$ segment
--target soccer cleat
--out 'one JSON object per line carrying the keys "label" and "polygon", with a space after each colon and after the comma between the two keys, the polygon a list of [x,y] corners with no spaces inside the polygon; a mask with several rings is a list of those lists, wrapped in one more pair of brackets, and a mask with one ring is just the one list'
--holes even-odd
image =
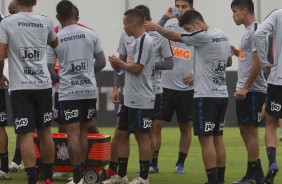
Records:
{"label": "soccer cleat", "polygon": [[121,177],[119,175],[115,175],[113,176],[109,179],[107,180],[102,182],[102,184],[128,184],[129,182],[127,176]]}
{"label": "soccer cleat", "polygon": [[53,177],[66,177],[67,175],[67,173],[65,172],[54,172],[53,175]]}
{"label": "soccer cleat", "polygon": [[263,184],[272,184],[274,183],[274,179],[278,171],[279,171],[277,163],[273,162],[275,163],[272,163],[269,167],[268,171],[263,181]]}
{"label": "soccer cleat", "polygon": [[[84,179],[82,178],[79,183],[76,183],[79,184],[84,184]],[[72,184],[77,184],[75,183],[73,182],[75,181],[71,180],[72,181],[68,182],[68,184]],[[44,182],[44,184],[45,184],[45,183]]]}
{"label": "soccer cleat", "polygon": [[23,171],[24,170],[24,166],[19,164],[20,165],[16,164],[18,163],[12,162],[9,164],[9,168],[10,172],[16,172]]}
{"label": "soccer cleat", "polygon": [[51,180],[48,178],[46,179],[45,179],[43,184],[53,184]]}
{"label": "soccer cleat", "polygon": [[138,178],[135,178],[128,183],[131,184],[149,184],[149,182],[148,177],[146,180],[140,177],[136,177]]}
{"label": "soccer cleat", "polygon": [[240,180],[239,181],[235,181],[231,184],[256,184],[256,181],[252,179],[248,178],[245,176]]}
{"label": "soccer cleat", "polygon": [[177,164],[175,169],[175,173],[178,174],[184,174],[184,169],[182,165],[183,164]]}
{"label": "soccer cleat", "polygon": [[149,169],[149,173],[153,173],[151,174],[155,173],[159,173],[159,169],[158,166],[150,166]]}
{"label": "soccer cleat", "polygon": [[0,171],[0,180],[11,180],[11,176],[9,172],[7,173],[1,170]]}
{"label": "soccer cleat", "polygon": [[256,184],[263,184],[263,181],[264,177],[263,176],[261,177],[257,177],[255,178],[256,182]]}
{"label": "soccer cleat", "polygon": [[112,176],[117,175],[117,172],[114,171],[110,168],[109,167],[107,171],[106,169],[106,179],[110,179]]}

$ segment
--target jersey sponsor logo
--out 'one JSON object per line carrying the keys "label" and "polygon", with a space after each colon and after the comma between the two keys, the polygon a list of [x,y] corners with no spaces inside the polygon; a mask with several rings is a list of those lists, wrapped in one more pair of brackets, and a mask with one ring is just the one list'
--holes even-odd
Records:
{"label": "jersey sponsor logo", "polygon": [[21,26],[24,27],[36,27],[43,28],[43,24],[42,23],[38,23],[26,22],[18,22],[18,26],[21,27]]}
{"label": "jersey sponsor logo", "polygon": [[226,61],[217,61],[213,62],[213,71],[218,73],[221,72],[219,73],[225,72],[226,66],[227,66]]}
{"label": "jersey sponsor logo", "polygon": [[279,112],[281,109],[281,104],[279,104],[273,101],[271,101],[271,111],[275,111]]}
{"label": "jersey sponsor logo", "polygon": [[219,42],[228,41],[228,38],[226,37],[219,37],[221,38],[216,38],[212,39],[213,44],[215,42]]}
{"label": "jersey sponsor logo", "polygon": [[76,95],[83,95],[90,96],[96,93],[96,90],[95,89],[92,89],[88,90],[84,90],[72,91],[68,92],[67,96],[68,95],[71,95],[69,96]]}
{"label": "jersey sponsor logo", "polygon": [[44,48],[38,47],[21,47],[20,50],[20,56],[23,61],[38,61],[42,60],[42,59]]}
{"label": "jersey sponsor logo", "polygon": [[182,59],[187,60],[191,59],[191,51],[188,49],[184,50],[186,49],[176,47],[172,47],[172,49],[174,57],[176,57]]}
{"label": "jersey sponsor logo", "polygon": [[57,147],[58,149],[57,154],[57,158],[63,160],[63,161],[69,159],[68,148],[65,143],[60,144],[62,145],[58,144]]}
{"label": "jersey sponsor logo", "polygon": [[78,85],[81,86],[89,85],[93,84],[90,79],[71,79],[71,85],[74,86]]}
{"label": "jersey sponsor logo", "polygon": [[143,118],[143,128],[150,128],[152,123],[152,120],[149,118]]}
{"label": "jersey sponsor logo", "polygon": [[221,79],[216,77],[212,77],[212,80],[213,84],[217,85],[218,86],[222,86],[226,85],[226,83],[224,79]]}
{"label": "jersey sponsor logo", "polygon": [[212,91],[217,92],[223,94],[227,94],[227,90],[225,89],[223,89],[213,88]]}
{"label": "jersey sponsor logo", "polygon": [[45,113],[44,114],[44,123],[48,122],[52,120],[52,112],[48,113],[49,112]]}
{"label": "jersey sponsor logo", "polygon": [[44,73],[42,67],[39,66],[37,67],[24,66],[24,74],[27,75],[32,75],[33,76],[43,74],[44,76]]}
{"label": "jersey sponsor logo", "polygon": [[65,37],[60,39],[61,44],[62,43],[67,41],[78,40],[76,39],[81,39],[85,38],[85,34],[79,34],[81,35],[77,35]]}
{"label": "jersey sponsor logo", "polygon": [[205,132],[213,131],[213,130],[215,126],[215,124],[211,122],[205,122]]}
{"label": "jersey sponsor logo", "polygon": [[240,60],[244,60],[245,59],[245,55],[243,50],[239,50],[238,53],[238,57]]}
{"label": "jersey sponsor logo", "polygon": [[49,79],[42,81],[43,80],[37,81],[22,81],[22,85],[35,85],[42,86],[46,86],[51,84],[51,81]]}
{"label": "jersey sponsor logo", "polygon": [[3,122],[7,120],[7,117],[5,112],[0,112],[0,122]]}
{"label": "jersey sponsor logo", "polygon": [[69,110],[65,111],[64,110],[65,116],[65,120],[68,120],[72,118],[78,117],[79,113],[78,109],[70,111]]}
{"label": "jersey sponsor logo", "polygon": [[28,123],[28,119],[26,118],[20,118],[19,120],[17,117],[14,123],[15,125],[15,129],[19,129],[17,128],[27,126]]}
{"label": "jersey sponsor logo", "polygon": [[72,61],[68,62],[69,67],[68,65],[69,70],[68,68],[68,73],[82,73],[87,71],[87,60],[75,60],[77,61]]}
{"label": "jersey sponsor logo", "polygon": [[93,117],[93,116],[96,112],[96,110],[94,109],[88,109],[88,113],[87,118],[89,118]]}

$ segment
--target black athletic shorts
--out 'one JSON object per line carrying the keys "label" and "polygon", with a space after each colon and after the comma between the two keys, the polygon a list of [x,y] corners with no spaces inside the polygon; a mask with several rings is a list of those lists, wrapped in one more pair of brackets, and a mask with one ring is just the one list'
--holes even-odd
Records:
{"label": "black athletic shorts", "polygon": [[160,117],[159,119],[163,121],[170,122],[173,116],[175,110],[176,113],[177,119],[177,121],[180,123],[192,121],[193,117],[193,99],[194,91],[192,90],[186,91],[182,91],[165,88],[163,88],[163,92],[160,113],[161,111]]}
{"label": "black athletic shorts", "polygon": [[128,131],[132,133],[133,133],[138,130],[140,130],[144,133],[149,133],[150,131],[152,121],[152,117],[153,109],[142,109],[130,108],[126,106],[124,106],[125,113],[120,114],[119,124],[118,125],[118,129],[124,131]]}
{"label": "black athletic shorts", "polygon": [[160,111],[161,107],[162,93],[160,94],[156,94],[155,97],[155,101],[154,108],[152,116],[152,120],[155,120],[160,119]]}
{"label": "black athletic shorts", "polygon": [[40,130],[41,129],[51,126],[52,120],[52,88],[47,89],[35,90],[19,90],[11,91],[11,100],[12,106],[14,127],[17,134],[30,132],[34,132],[35,128]]}
{"label": "black athletic shorts", "polygon": [[270,115],[276,118],[282,119],[282,112],[281,108],[282,102],[282,86],[269,84],[268,85],[266,100],[266,112]]}
{"label": "black athletic shorts", "polygon": [[262,118],[262,116],[261,111],[262,113],[262,107],[265,101],[266,94],[265,93],[257,92],[248,92],[244,100],[236,100],[236,107],[237,121],[238,125],[248,125],[253,124],[251,125],[259,126],[261,122]]}
{"label": "black athletic shorts", "polygon": [[94,99],[87,99],[75,100],[59,101],[61,113],[59,115],[62,120],[64,124],[67,124],[79,122],[90,122],[92,118],[95,118],[96,116],[96,104],[97,100],[96,98]]}
{"label": "black athletic shorts", "polygon": [[[117,115],[118,117],[127,115],[127,111],[124,105],[124,95],[122,95],[120,102],[118,106]],[[124,113],[126,114],[123,114]]]}
{"label": "black athletic shorts", "polygon": [[206,98],[194,98],[194,110],[195,108],[193,121],[194,135],[200,136],[198,135],[205,136],[218,136],[223,135],[223,131],[225,115],[228,103],[228,98],[210,98],[204,97]]}
{"label": "black athletic shorts", "polygon": [[0,89],[0,126],[7,126],[7,117],[6,104],[5,91],[4,89]]}
{"label": "black athletic shorts", "polygon": [[60,104],[58,100],[58,92],[55,92],[54,97],[54,107],[53,112],[54,122],[61,124],[63,122],[60,108]]}

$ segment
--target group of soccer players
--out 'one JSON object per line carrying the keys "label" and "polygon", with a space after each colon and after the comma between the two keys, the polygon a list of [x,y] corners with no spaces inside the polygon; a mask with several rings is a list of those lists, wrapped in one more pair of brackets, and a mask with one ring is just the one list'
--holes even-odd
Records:
{"label": "group of soccer players", "polygon": [[[276,160],[276,130],[281,113],[282,93],[280,51],[282,40],[280,35],[282,23],[281,10],[274,10],[261,25],[256,21],[253,0],[232,0],[231,7],[235,24],[245,26],[238,49],[231,45],[228,38],[222,30],[208,26],[201,14],[193,8],[193,0],[175,0],[175,7],[169,7],[157,25],[152,22],[149,7],[140,5],[126,11],[123,18],[124,30],[121,34],[118,49],[119,56],[112,55],[107,58],[115,70],[112,102],[120,105],[117,117],[117,124],[111,147],[111,158],[108,171],[108,180],[104,181],[105,184],[125,183],[138,184],[149,184],[148,172],[159,173],[158,156],[161,144],[161,131],[165,122],[170,122],[175,111],[179,125],[180,134],[178,158],[175,167],[175,174],[184,174],[184,163],[190,147],[192,126],[201,146],[203,161],[207,176],[208,184],[225,184],[226,153],[223,138],[224,119],[228,101],[228,93],[225,78],[225,71],[232,63],[232,54],[238,57],[238,80],[235,93],[237,120],[241,135],[246,147],[248,162],[246,176],[233,184],[253,184],[257,183],[272,184],[278,171]],[[78,12],[70,1],[60,1],[56,7],[60,28],[56,35],[51,19],[33,12],[37,0],[15,0],[18,13],[4,18],[0,25],[0,88],[10,89],[15,131],[19,138],[20,150],[29,184],[37,183],[35,164],[35,154],[33,146],[33,136],[35,129],[39,136],[41,153],[44,167],[44,184],[52,184],[54,155],[54,146],[50,129],[52,118],[52,93],[51,78],[58,83],[58,102],[56,117],[65,126],[68,137],[68,149],[73,171],[73,179],[70,183],[83,183],[83,171],[88,147],[87,134],[91,122],[95,122],[96,112],[97,90],[95,73],[104,68],[106,59],[97,34],[85,26],[77,24]],[[130,150],[129,138],[131,133],[135,136],[138,145],[140,170],[139,176],[128,182],[127,169]],[[265,106],[266,129],[265,140],[269,164],[269,168],[265,176],[262,170],[259,153],[258,128],[264,115],[264,102]],[[1,168],[0,179],[10,179],[7,154],[7,136],[5,131],[6,115],[0,125],[0,141],[4,142],[0,147]],[[269,35],[274,39],[274,64],[270,64],[267,58]],[[3,74],[4,62],[8,52],[10,83]],[[60,62],[59,74],[54,72],[56,61]],[[177,18],[177,23],[165,24],[170,18]],[[118,87],[124,87],[123,94],[120,100]],[[1,92],[1,108],[4,97]],[[0,113],[6,114],[4,107]]]}

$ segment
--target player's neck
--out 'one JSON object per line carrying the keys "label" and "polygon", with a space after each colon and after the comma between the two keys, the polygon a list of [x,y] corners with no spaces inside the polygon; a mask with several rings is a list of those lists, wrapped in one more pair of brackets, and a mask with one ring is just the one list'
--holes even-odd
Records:
{"label": "player's neck", "polygon": [[256,21],[256,19],[254,15],[251,15],[247,17],[246,18],[244,22],[244,26],[247,27],[249,26]]}
{"label": "player's neck", "polygon": [[18,11],[21,12],[32,12],[33,10],[33,6],[29,6],[29,7],[19,5],[18,7]]}
{"label": "player's neck", "polygon": [[145,33],[145,28],[143,27],[139,29],[136,29],[136,31],[133,36],[135,39],[139,38],[141,36]]}
{"label": "player's neck", "polygon": [[76,24],[75,23],[73,19],[69,20],[67,20],[60,22],[63,30],[64,26],[65,27],[72,25]]}

